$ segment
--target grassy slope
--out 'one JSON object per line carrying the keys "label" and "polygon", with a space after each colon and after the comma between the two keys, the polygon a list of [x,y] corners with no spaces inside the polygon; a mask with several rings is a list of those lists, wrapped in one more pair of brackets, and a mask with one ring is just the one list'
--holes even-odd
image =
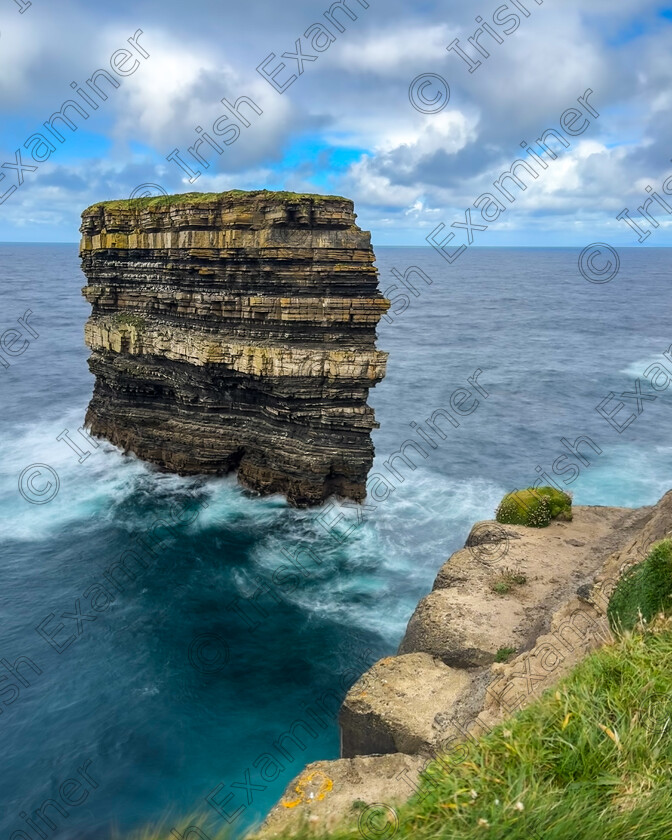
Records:
{"label": "grassy slope", "polygon": [[[483,738],[469,744],[429,768],[433,782],[425,781],[421,793],[398,810],[398,829],[368,813],[369,824],[363,830],[337,830],[327,836],[332,840],[443,838],[459,840],[613,840],[665,840],[672,837],[672,622],[654,632],[630,635],[588,657],[558,686]],[[161,832],[144,837],[169,837]]]}
{"label": "grassy slope", "polygon": [[[435,786],[427,785],[431,792],[399,810],[400,827],[396,837],[529,840],[537,835],[544,840],[652,838],[672,838],[672,631],[629,636],[587,658],[558,687],[478,742],[469,744],[463,755],[448,759],[448,766],[434,765]],[[333,837],[356,837],[354,833],[341,833]]]}
{"label": "grassy slope", "polygon": [[666,539],[656,544],[643,562],[635,565],[626,572],[618,583],[610,599],[607,615],[613,628],[630,630],[636,626],[642,617],[646,623],[661,611],[669,612],[672,593],[672,540]]}

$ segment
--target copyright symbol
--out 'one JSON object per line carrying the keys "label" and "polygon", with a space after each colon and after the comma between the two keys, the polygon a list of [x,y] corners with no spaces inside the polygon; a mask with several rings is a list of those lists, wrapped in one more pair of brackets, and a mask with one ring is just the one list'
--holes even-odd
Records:
{"label": "copyright symbol", "polygon": [[145,198],[155,196],[164,196],[168,195],[167,191],[159,185],[151,183],[145,183],[136,187],[132,192],[129,198],[131,199],[140,198]]}
{"label": "copyright symbol", "polygon": [[193,668],[203,673],[215,673],[222,670],[229,662],[230,653],[228,643],[218,635],[213,633],[205,633],[195,637],[189,645],[188,654],[189,661]]}
{"label": "copyright symbol", "polygon": [[46,504],[55,498],[59,491],[60,485],[60,478],[54,469],[44,464],[34,464],[24,469],[19,476],[18,487],[21,496],[31,504]]}
{"label": "copyright symbol", "polygon": [[509,550],[509,535],[505,528],[493,523],[481,523],[473,528],[466,542],[466,546],[476,561],[484,563],[496,562],[506,556]]}
{"label": "copyright symbol", "polygon": [[582,250],[578,263],[579,270],[583,277],[591,283],[600,284],[608,283],[617,276],[620,270],[620,258],[618,252],[612,247],[604,243],[595,243]]}
{"label": "copyright symbol", "polygon": [[395,810],[389,806],[382,804],[372,804],[361,812],[358,823],[359,832],[365,840],[390,840],[396,833],[399,827],[399,819]]}
{"label": "copyright symbol", "polygon": [[[413,80],[409,88],[409,99],[411,104],[417,111],[427,114],[435,114],[441,112],[447,105],[450,99],[450,88],[444,78],[436,74],[426,73],[418,76]],[[437,91],[433,97],[426,91],[435,87]]]}

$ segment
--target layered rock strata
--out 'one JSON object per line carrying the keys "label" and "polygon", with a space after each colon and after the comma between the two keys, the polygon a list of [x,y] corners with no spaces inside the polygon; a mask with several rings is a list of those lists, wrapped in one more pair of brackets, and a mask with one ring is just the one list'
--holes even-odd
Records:
{"label": "layered rock strata", "polygon": [[[295,834],[307,826],[318,832],[344,822],[356,825],[363,804],[379,803],[389,813],[416,790],[424,767],[439,755],[444,764],[461,760],[459,744],[467,738],[483,734],[568,674],[583,657],[611,639],[605,611],[612,591],[624,570],[643,560],[653,543],[672,534],[672,491],[655,506],[636,509],[600,507],[573,507],[573,522],[552,521],[548,528],[538,529],[484,522],[474,525],[464,548],[454,553],[438,572],[433,591],[420,602],[409,624],[398,654],[375,663],[348,692],[340,713],[342,759],[311,764],[289,786],[257,836],[264,839]],[[303,793],[305,777],[319,769],[325,795],[318,800]],[[500,584],[509,580],[508,592]]]}
{"label": "layered rock strata", "polygon": [[97,381],[85,421],[91,432],[164,468],[183,474],[224,474],[236,470],[242,483],[262,493],[283,493],[297,506],[318,503],[332,494],[362,501],[374,451],[370,433],[377,425],[367,401],[369,389],[384,377],[387,355],[375,348],[377,322],[390,305],[379,292],[370,234],[356,226],[353,203],[345,198],[283,193],[234,191],[220,194],[192,194],[99,203],[82,214],[80,257],[88,283],[82,292],[93,308],[84,335],[92,354],[88,364]]}

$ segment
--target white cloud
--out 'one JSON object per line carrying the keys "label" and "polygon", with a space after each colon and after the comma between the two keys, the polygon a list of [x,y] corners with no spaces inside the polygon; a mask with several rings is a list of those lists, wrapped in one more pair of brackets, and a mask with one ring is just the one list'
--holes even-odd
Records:
{"label": "white cloud", "polygon": [[[69,82],[87,78],[140,27],[150,57],[81,128],[115,141],[107,165],[85,156],[84,131],[36,174],[4,207],[4,224],[56,224],[59,217],[70,229],[83,205],[99,197],[117,197],[143,181],[165,183],[168,188],[209,189],[290,184],[321,190],[327,180],[357,201],[361,222],[403,230],[435,224],[437,216],[458,216],[521,151],[520,140],[531,142],[547,128],[557,126],[561,113],[590,87],[600,117],[521,197],[501,225],[511,227],[598,224],[612,231],[614,215],[629,202],[632,209],[644,202],[646,184],[658,186],[670,171],[672,25],[657,18],[656,0],[614,4],[612,0],[573,0],[532,6],[532,15],[500,46],[491,41],[491,55],[473,75],[446,46],[456,36],[464,40],[476,30],[475,13],[489,20],[497,4],[475,8],[453,0],[434,5],[395,0],[363,12],[282,96],[254,70],[271,50],[293,49],[295,38],[320,16],[312,0],[296,0],[290,8],[257,0],[222,11],[220,0],[202,0],[186,13],[177,0],[164,0],[159,11],[153,0],[135,0],[133,12],[77,0],[59,0],[58,16],[34,4],[26,15],[0,10],[0,105],[4,106],[3,147],[7,157],[25,137],[27,125],[35,128],[70,95]],[[265,112],[222,154],[194,185],[181,183],[179,171],[164,158],[176,145],[184,151],[197,140],[196,125],[209,129],[214,119],[224,113],[221,97],[234,98],[250,95]],[[448,109],[428,116],[414,110],[407,99],[410,81],[422,72],[438,73],[449,82],[452,96]],[[309,161],[281,160],[288,146],[303,143],[310,150],[329,145],[366,151],[345,171],[329,172],[316,151]],[[642,23],[646,34],[637,37],[635,23]],[[79,165],[73,149],[84,149]],[[15,120],[22,136],[12,136]]]}
{"label": "white cloud", "polygon": [[337,64],[353,72],[370,72],[375,74],[407,77],[409,67],[445,59],[447,45],[454,37],[446,24],[439,24],[430,26],[406,25],[391,26],[385,31],[377,31],[363,36],[356,34],[347,41],[337,53]]}

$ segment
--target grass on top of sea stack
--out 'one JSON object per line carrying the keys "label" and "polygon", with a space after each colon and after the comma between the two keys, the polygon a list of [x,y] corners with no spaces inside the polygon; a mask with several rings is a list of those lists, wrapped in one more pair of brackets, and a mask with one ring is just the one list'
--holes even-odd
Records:
{"label": "grass on top of sea stack", "polygon": [[341,196],[306,193],[297,193],[289,191],[257,190],[248,191],[240,190],[231,190],[226,192],[216,193],[207,193],[191,192],[187,193],[152,196],[145,196],[129,199],[117,199],[98,202],[85,209],[84,215],[95,208],[104,207],[108,209],[157,209],[168,206],[175,207],[192,205],[197,206],[206,204],[213,201],[251,199],[266,199],[284,203],[294,204],[307,203],[318,204],[328,201],[343,201],[352,203],[350,199]]}
{"label": "grass on top of sea stack", "polygon": [[[672,836],[672,621],[660,621],[649,630],[627,635],[587,657],[566,678],[525,709],[478,740],[469,742],[430,766],[420,793],[396,810],[399,825],[395,832],[391,812],[382,809],[376,837],[392,840],[575,840],[582,838],[593,840],[661,840]],[[277,836],[342,840],[357,840],[375,836],[367,825],[363,834],[355,827],[322,834],[318,832]],[[169,833],[144,834],[145,840],[169,840]],[[375,803],[358,803],[360,812]],[[207,836],[217,840],[227,834]],[[356,826],[357,811],[353,811],[353,822]]]}

